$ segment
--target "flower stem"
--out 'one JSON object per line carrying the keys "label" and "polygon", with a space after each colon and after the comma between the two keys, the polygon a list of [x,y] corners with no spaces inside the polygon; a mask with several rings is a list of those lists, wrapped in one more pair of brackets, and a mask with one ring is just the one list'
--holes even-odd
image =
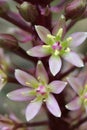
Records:
{"label": "flower stem", "polygon": [[87,117],[84,118],[75,124],[71,127],[73,130],[76,129],[82,124],[87,121]]}
{"label": "flower stem", "polygon": [[33,62],[33,63],[37,63],[37,61],[38,59],[30,56],[26,54],[28,53],[24,52],[26,51],[24,50],[20,47],[19,47],[15,50],[13,50],[14,53],[25,59]]}
{"label": "flower stem", "polygon": [[37,126],[38,127],[42,125],[48,125],[49,124],[48,121],[43,121],[39,122],[34,122],[32,123],[26,122],[15,124],[15,127],[12,129],[15,130],[19,128],[28,127],[36,127]]}

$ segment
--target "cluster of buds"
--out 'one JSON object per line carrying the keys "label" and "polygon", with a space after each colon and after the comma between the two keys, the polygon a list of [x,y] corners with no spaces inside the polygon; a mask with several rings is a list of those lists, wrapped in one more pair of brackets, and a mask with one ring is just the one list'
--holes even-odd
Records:
{"label": "cluster of buds", "polygon": [[4,14],[9,11],[9,5],[6,0],[0,0],[0,15]]}
{"label": "cluster of buds", "polygon": [[19,11],[19,12],[23,18],[27,21],[32,23],[36,23],[36,21],[38,17],[38,12],[36,6],[31,4],[32,3],[24,2],[19,6],[17,7]]}
{"label": "cluster of buds", "polygon": [[86,0],[73,0],[73,1],[68,3],[65,8],[65,15],[66,19],[75,19],[79,18],[83,15],[86,8],[87,2]]}

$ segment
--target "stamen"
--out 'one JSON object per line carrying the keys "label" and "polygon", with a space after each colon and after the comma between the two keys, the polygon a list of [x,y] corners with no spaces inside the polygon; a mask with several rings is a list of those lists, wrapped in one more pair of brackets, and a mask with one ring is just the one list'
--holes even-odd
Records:
{"label": "stamen", "polygon": [[87,105],[87,99],[84,99],[84,104]]}
{"label": "stamen", "polygon": [[55,36],[54,36],[50,34],[49,35],[48,33],[47,38],[54,39],[55,39]]}
{"label": "stamen", "polygon": [[26,85],[30,85],[30,83],[29,82],[25,82]]}
{"label": "stamen", "polygon": [[22,92],[21,94],[24,96],[28,96],[29,94],[29,92]]}
{"label": "stamen", "polygon": [[69,47],[64,51],[66,52],[70,52],[70,48]]}
{"label": "stamen", "polygon": [[66,40],[68,41],[66,42],[71,42],[72,41],[72,37],[68,37]]}
{"label": "stamen", "polygon": [[61,38],[63,33],[63,28],[60,28],[57,34],[57,36]]}
{"label": "stamen", "polygon": [[42,47],[46,49],[49,49],[50,47],[50,45],[43,45]]}

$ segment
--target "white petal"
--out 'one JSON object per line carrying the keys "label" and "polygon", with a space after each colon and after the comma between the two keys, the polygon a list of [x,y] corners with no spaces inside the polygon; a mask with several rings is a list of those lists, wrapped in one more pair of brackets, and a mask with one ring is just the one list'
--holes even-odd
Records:
{"label": "white petal", "polygon": [[30,96],[29,93],[31,90],[32,89],[26,88],[20,88],[22,89],[18,89],[8,93],[7,96],[9,99],[16,101],[30,101],[35,98],[33,97],[35,96]]}
{"label": "white petal", "polygon": [[70,52],[65,55],[63,55],[63,57],[64,59],[77,67],[83,67],[84,65],[84,64],[80,57],[77,53],[73,52]]}
{"label": "white petal", "polygon": [[51,113],[52,114],[57,117],[61,117],[61,111],[57,102],[53,95],[50,94],[46,102],[46,105],[48,109]]}
{"label": "white petal", "polygon": [[51,56],[49,60],[49,66],[50,70],[53,75],[54,76],[60,71],[62,64],[60,57],[52,56]]}
{"label": "white petal", "polygon": [[67,82],[65,82],[56,80],[52,82],[49,84],[49,85],[52,90],[53,93],[57,94],[61,93],[67,84]]}
{"label": "white petal", "polygon": [[40,61],[38,61],[36,71],[36,75],[38,80],[42,81],[42,82],[47,84],[49,80],[48,75],[44,67],[42,62]]}
{"label": "white petal", "polygon": [[38,45],[40,46],[36,46],[32,48],[27,51],[27,54],[34,57],[44,57],[49,55],[49,51],[48,53],[47,50],[42,47],[42,45]]}
{"label": "white petal", "polygon": [[26,120],[29,121],[34,118],[39,111],[41,107],[42,103],[43,102],[38,101],[36,102],[32,102],[28,105],[26,109],[26,114],[25,112],[26,116]]}
{"label": "white petal", "polygon": [[77,94],[79,95],[83,88],[83,86],[81,82],[81,79],[73,77],[68,77],[67,80],[68,81],[70,85]]}
{"label": "white petal", "polygon": [[34,87],[38,85],[38,83],[36,79],[31,75],[21,70],[16,69],[15,72],[15,76],[19,83],[23,84],[21,85],[27,86]]}
{"label": "white petal", "polygon": [[68,110],[73,110],[71,111],[78,110],[81,106],[80,98],[78,97],[76,98],[69,103],[65,106]]}
{"label": "white petal", "polygon": [[46,28],[42,26],[35,26],[35,28],[41,40],[46,43],[47,41],[47,35],[50,34],[50,31]]}
{"label": "white petal", "polygon": [[80,45],[86,40],[87,36],[87,32],[77,32],[70,35],[72,37],[72,41],[70,45],[72,47],[76,47]]}

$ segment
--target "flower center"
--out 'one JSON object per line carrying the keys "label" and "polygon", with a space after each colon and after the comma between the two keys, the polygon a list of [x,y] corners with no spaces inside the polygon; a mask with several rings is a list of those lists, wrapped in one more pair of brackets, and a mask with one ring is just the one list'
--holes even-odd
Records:
{"label": "flower center", "polygon": [[45,86],[41,85],[37,88],[36,92],[39,94],[44,95],[46,94],[46,90]]}
{"label": "flower center", "polygon": [[61,42],[57,42],[53,44],[52,47],[53,50],[61,50],[62,48],[61,44],[59,43]]}

